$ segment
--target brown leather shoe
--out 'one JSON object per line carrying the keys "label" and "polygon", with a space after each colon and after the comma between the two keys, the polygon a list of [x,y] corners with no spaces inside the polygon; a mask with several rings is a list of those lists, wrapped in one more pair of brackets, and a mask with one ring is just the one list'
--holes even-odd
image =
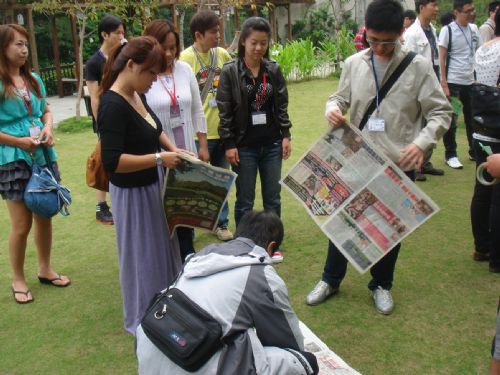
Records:
{"label": "brown leather shoe", "polygon": [[484,253],[476,251],[474,251],[472,255],[474,261],[479,261],[477,262],[485,261],[489,260],[489,253]]}

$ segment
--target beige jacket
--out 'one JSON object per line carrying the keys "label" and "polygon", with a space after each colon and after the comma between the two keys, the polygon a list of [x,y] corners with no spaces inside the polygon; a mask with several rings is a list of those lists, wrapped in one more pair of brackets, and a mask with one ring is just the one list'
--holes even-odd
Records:
{"label": "beige jacket", "polygon": [[[385,132],[369,132],[367,124],[363,130],[363,134],[368,137],[392,160],[397,164],[400,157],[400,152],[412,142],[424,151],[436,144],[450,126],[452,109],[444,94],[433,70],[431,62],[421,56],[417,55],[389,92],[381,103],[379,116],[385,120]],[[372,51],[368,49],[347,58],[340,79],[338,91],[329,97],[326,107],[326,113],[335,108],[345,114],[349,108],[351,123],[355,126],[359,126],[365,112],[376,94],[376,89],[370,57]],[[395,49],[393,57],[388,66],[382,81],[382,85],[384,84],[408,52],[398,43]],[[427,125],[422,129],[423,118],[427,121]]]}

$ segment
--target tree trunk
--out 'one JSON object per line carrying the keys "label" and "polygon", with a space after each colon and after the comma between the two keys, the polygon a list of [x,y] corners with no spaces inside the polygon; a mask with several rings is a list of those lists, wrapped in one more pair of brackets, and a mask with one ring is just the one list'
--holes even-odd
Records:
{"label": "tree trunk", "polygon": [[179,27],[178,29],[179,33],[180,45],[180,49],[182,52],[185,48],[184,47],[184,27],[185,13],[185,9],[180,9],[179,12]]}
{"label": "tree trunk", "polygon": [[86,20],[87,16],[83,15],[82,20],[81,27],[79,33],[79,51],[78,58],[79,64],[78,87],[76,105],[76,118],[78,122],[81,116],[80,111],[80,105],[82,97],[83,85],[83,78],[84,80],[83,71],[83,46],[85,34]]}

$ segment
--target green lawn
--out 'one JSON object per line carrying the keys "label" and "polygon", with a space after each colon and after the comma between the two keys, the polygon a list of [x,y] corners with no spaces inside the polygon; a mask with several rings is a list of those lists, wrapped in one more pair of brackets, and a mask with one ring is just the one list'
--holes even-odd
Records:
{"label": "green lawn", "polygon": [[[432,177],[419,185],[440,205],[441,211],[404,242],[397,266],[393,291],[396,307],[392,316],[382,316],[375,311],[366,285],[370,274],[360,275],[351,267],[338,295],[318,307],[309,307],[304,304],[305,297],[320,277],[326,254],[327,240],[298,202],[285,190],[282,195],[285,230],[285,261],[276,268],[288,285],[291,301],[299,317],[343,358],[352,366],[364,374],[486,374],[489,367],[489,351],[494,329],[496,307],[499,291],[499,276],[488,272],[487,264],[472,262],[471,255],[473,247],[469,216],[469,207],[474,181],[474,164],[466,160],[465,134],[462,125],[459,131],[460,155],[465,165],[464,170],[456,171],[444,166],[442,144],[437,150],[433,159],[435,165],[446,170],[445,177]],[[97,140],[90,129],[82,132],[70,133],[58,132],[56,136],[63,181],[71,188],[73,201],[70,217],[57,216],[54,220],[53,262],[55,269],[71,277],[73,284],[67,290],[40,285],[37,281],[36,257],[33,242],[30,237],[25,268],[28,282],[36,301],[32,304],[22,306],[14,303],[10,291],[10,271],[7,248],[7,239],[10,225],[5,205],[0,205],[0,374],[132,374],[136,372],[133,339],[123,331],[114,228],[96,223],[94,214],[95,194],[85,184],[85,160]],[[290,84],[290,114],[293,124],[293,157],[284,164],[285,172],[325,129],[324,103],[337,84],[334,79]],[[196,242],[200,247],[214,240],[214,236],[198,232]],[[261,207],[259,195],[256,208]]]}

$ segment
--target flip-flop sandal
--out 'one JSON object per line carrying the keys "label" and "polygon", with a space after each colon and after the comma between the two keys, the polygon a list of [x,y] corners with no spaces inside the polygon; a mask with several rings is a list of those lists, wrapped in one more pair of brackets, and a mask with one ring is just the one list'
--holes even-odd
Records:
{"label": "flip-flop sandal", "polygon": [[57,284],[53,282],[59,280],[63,281],[60,274],[57,274],[57,277],[52,279],[47,278],[38,276],[39,282],[42,284],[47,284],[56,287],[66,287],[70,285],[72,283],[69,280],[67,284]]}
{"label": "flip-flop sandal", "polygon": [[[16,303],[21,304],[26,304],[30,303],[34,301],[34,298],[29,289],[25,292],[21,291],[16,291],[12,286],[11,288],[13,295],[13,297]],[[31,295],[31,299],[25,301],[21,301],[16,298],[16,294],[22,294],[26,296],[28,299],[29,295]]]}

